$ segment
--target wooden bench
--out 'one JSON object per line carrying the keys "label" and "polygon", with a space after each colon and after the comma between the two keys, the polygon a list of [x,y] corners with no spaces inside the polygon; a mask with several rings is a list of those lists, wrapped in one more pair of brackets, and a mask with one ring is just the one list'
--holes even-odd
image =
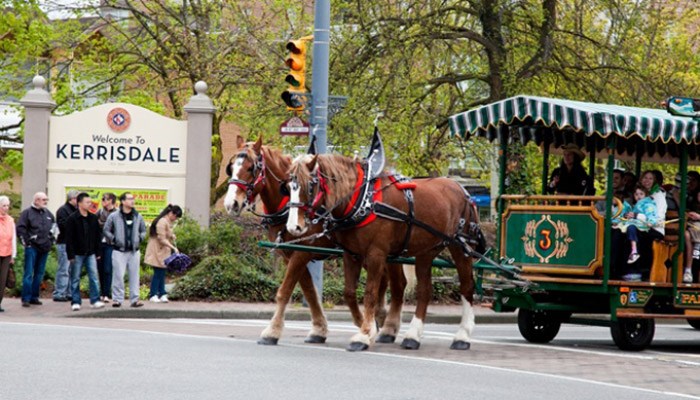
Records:
{"label": "wooden bench", "polygon": [[[675,220],[675,222],[668,223],[665,227],[665,235],[663,240],[655,240],[652,244],[653,257],[649,280],[651,282],[672,282],[672,263],[674,253],[678,250],[679,235],[682,234],[679,230],[678,211],[668,211],[666,214],[666,221]],[[683,266],[685,259],[685,254],[680,254],[678,258],[679,262],[678,272],[676,282],[682,282],[683,270]]]}

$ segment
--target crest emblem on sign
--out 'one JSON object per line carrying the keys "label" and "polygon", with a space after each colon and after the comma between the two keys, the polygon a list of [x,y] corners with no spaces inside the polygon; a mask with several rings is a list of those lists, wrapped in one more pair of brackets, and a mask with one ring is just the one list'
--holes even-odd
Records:
{"label": "crest emblem on sign", "polygon": [[131,119],[130,115],[126,109],[120,108],[113,108],[109,113],[107,117],[107,123],[111,130],[115,132],[120,133],[128,129],[130,125]]}
{"label": "crest emblem on sign", "polygon": [[563,221],[553,221],[550,215],[542,215],[540,220],[532,220],[527,223],[525,229],[525,234],[521,239],[524,243],[525,254],[529,257],[538,258],[540,263],[549,263],[552,258],[560,259],[567,256],[569,249],[569,244],[574,241],[569,235],[569,231],[568,224]]}

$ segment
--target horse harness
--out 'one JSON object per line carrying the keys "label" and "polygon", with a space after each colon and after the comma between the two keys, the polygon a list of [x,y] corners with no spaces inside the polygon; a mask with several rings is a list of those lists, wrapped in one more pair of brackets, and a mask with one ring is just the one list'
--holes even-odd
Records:
{"label": "horse harness", "polygon": [[[344,230],[366,226],[378,217],[407,224],[407,230],[404,238],[400,255],[406,255],[414,226],[418,226],[442,240],[444,245],[457,243],[464,247],[465,242],[473,243],[471,231],[478,228],[478,224],[470,224],[470,233],[464,232],[467,222],[464,218],[460,218],[456,236],[452,237],[447,235],[428,224],[415,218],[415,208],[413,191],[417,184],[408,178],[398,174],[385,175],[391,183],[385,187],[381,187],[381,176],[370,178],[368,165],[357,163],[357,181],[351,198],[341,218],[336,218],[328,211],[324,212],[321,217],[316,218],[314,210],[318,208],[329,189],[325,176],[319,171],[312,175],[312,179],[308,189],[308,198],[314,198],[310,206],[305,204],[290,204],[290,206],[299,207],[310,213],[316,224],[321,218],[326,217],[326,233],[338,230]],[[394,186],[399,190],[403,191],[408,207],[408,213],[382,202],[382,191],[390,186]],[[465,190],[466,201],[462,216],[471,203],[468,194]],[[315,195],[316,186],[320,187]]]}

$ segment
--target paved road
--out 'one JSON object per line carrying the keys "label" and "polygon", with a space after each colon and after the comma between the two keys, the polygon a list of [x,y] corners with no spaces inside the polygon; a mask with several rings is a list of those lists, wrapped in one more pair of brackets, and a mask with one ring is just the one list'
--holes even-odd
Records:
{"label": "paved road", "polygon": [[333,323],[327,345],[303,345],[303,339],[309,327],[307,322],[288,323],[281,345],[274,347],[260,346],[254,343],[265,321],[253,320],[133,320],[41,319],[39,324],[23,322],[0,322],[0,347],[5,367],[0,375],[0,399],[81,399],[105,398],[237,399],[298,398],[368,399],[459,398],[484,399],[673,399],[700,395],[700,347],[696,345],[698,332],[680,325],[658,326],[657,343],[650,351],[630,354],[617,351],[604,328],[565,326],[557,339],[550,346],[535,346],[523,342],[514,325],[480,325],[471,351],[465,352],[448,351],[454,326],[428,325],[422,348],[414,353],[402,350],[396,345],[376,345],[371,351],[360,354],[345,352],[343,348],[354,329],[347,323]]}

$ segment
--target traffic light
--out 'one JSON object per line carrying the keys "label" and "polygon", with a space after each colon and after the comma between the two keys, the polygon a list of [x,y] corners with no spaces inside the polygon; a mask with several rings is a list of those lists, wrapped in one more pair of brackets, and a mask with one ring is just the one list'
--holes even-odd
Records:
{"label": "traffic light", "polygon": [[302,93],[306,92],[305,84],[306,64],[306,40],[291,40],[285,45],[289,53],[284,63],[288,66],[289,71],[284,80],[289,84],[288,89],[282,93],[281,97],[287,106],[287,110],[301,111],[305,108],[301,97],[296,93]]}

